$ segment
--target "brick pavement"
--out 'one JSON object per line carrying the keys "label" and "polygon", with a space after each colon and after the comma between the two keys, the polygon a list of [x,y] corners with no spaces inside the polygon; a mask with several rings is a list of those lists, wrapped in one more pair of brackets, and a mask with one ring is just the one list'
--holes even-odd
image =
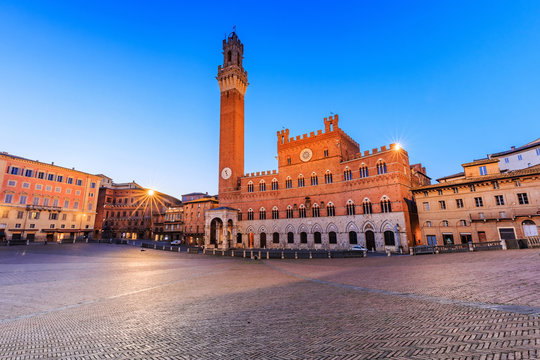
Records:
{"label": "brick pavement", "polygon": [[[513,260],[506,261],[501,252],[477,253],[463,260],[453,255],[360,259],[250,261],[242,259],[220,258],[137,249],[125,246],[82,244],[0,250],[0,359],[21,358],[105,359],[110,358],[150,359],[215,358],[236,359],[259,358],[285,359],[328,358],[501,359],[540,358],[540,321],[538,316],[459,305],[392,295],[399,292],[458,300],[477,299],[483,290],[497,285],[498,289],[479,299],[484,303],[509,304],[535,306],[537,298],[516,302],[507,292],[523,291],[526,298],[538,293],[538,251],[504,252]],[[454,281],[465,269],[474,269],[480,288]],[[513,275],[518,285],[497,275],[497,263]],[[419,276],[421,280],[406,286],[402,282]],[[380,289],[389,294],[363,291],[359,288]],[[430,272],[429,276],[420,273],[425,265]],[[437,280],[439,289],[431,282]]]}

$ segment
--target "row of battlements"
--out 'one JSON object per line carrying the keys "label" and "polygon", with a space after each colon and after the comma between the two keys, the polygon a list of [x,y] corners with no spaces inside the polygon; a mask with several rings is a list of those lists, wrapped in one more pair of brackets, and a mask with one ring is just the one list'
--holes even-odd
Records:
{"label": "row of battlements", "polygon": [[358,153],[350,155],[347,159],[343,158],[343,162],[348,161],[352,161],[372,156],[379,154],[385,153],[391,150],[398,152],[405,155],[406,156],[408,156],[408,154],[399,144],[393,143],[387,147],[386,145],[379,148],[373,148],[371,151],[367,150],[362,153]]}
{"label": "row of battlements", "polygon": [[[289,137],[289,129],[285,129],[277,132],[278,142],[278,146],[284,144],[292,143],[293,142],[310,138],[318,136],[323,134],[322,130],[313,131],[309,133],[305,133],[301,135],[297,135],[296,137]],[[324,124],[325,126],[324,133],[332,132],[340,128],[338,126],[339,118],[337,114],[324,119]],[[346,136],[349,140],[355,143],[351,138],[342,131],[342,134]]]}
{"label": "row of battlements", "polygon": [[277,170],[269,170],[267,171],[247,173],[243,176],[246,177],[254,177],[272,175],[277,175]]}

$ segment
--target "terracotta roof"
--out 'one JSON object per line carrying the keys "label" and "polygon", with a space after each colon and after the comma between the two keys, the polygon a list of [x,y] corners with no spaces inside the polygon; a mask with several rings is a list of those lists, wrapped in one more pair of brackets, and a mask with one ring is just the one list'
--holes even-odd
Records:
{"label": "terracotta roof", "polygon": [[465,173],[464,172],[460,172],[455,174],[454,174],[443,177],[436,179],[436,181],[444,180],[452,178],[461,177],[465,175]]}
{"label": "terracotta roof", "polygon": [[501,152],[488,155],[490,157],[497,157],[510,154],[513,153],[522,151],[530,148],[535,147],[540,145],[540,138],[537,139],[529,143],[517,148]]}
{"label": "terracotta roof", "polygon": [[483,159],[475,160],[472,162],[462,164],[463,167],[470,166],[486,164],[491,163],[499,162],[499,159],[492,159],[487,158]]}
{"label": "terracotta roof", "polygon": [[447,181],[442,183],[424,186],[413,189],[413,191],[420,191],[445,187],[467,184],[472,183],[476,183],[495,180],[508,179],[523,176],[536,174],[540,174],[540,165],[536,165],[531,167],[514,171],[510,171],[494,175],[479,176],[477,177],[459,179],[452,181]]}
{"label": "terracotta roof", "polygon": [[189,201],[185,201],[184,204],[195,203],[200,202],[215,201],[217,204],[218,200],[216,198],[208,196],[209,197],[206,197]]}
{"label": "terracotta roof", "polygon": [[77,170],[73,168],[69,168],[53,164],[54,163],[47,163],[18,156],[10,154],[6,152],[0,152],[0,157],[3,156],[8,157],[14,159],[27,161],[43,165],[51,166],[63,169],[80,173],[87,175],[93,176],[98,178],[101,176],[99,175],[91,174],[83,171]]}

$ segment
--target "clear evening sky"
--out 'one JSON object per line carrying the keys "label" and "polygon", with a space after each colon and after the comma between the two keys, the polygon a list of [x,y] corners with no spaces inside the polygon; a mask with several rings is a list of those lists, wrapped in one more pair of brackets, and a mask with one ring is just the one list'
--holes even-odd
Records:
{"label": "clear evening sky", "polygon": [[219,128],[219,88],[215,78],[221,59],[222,40],[235,24],[245,50],[244,64],[250,81],[245,100],[246,172],[276,169],[276,131],[288,126],[292,136],[324,128],[321,120],[332,112],[340,114],[340,126],[358,142],[362,151],[399,141],[409,153],[411,163],[422,162],[433,179],[462,170],[460,164],[540,138],[540,1],[314,1],[296,2],[222,1],[216,2],[144,1],[0,1],[0,151],[93,173],[104,173],[118,182],[133,181],[175,196],[194,191],[217,193]]}

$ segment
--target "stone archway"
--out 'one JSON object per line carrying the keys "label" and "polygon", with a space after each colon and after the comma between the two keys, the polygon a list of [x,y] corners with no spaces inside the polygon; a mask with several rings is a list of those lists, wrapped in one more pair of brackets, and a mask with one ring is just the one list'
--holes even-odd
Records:
{"label": "stone archway", "polygon": [[217,218],[212,219],[210,225],[210,241],[209,245],[216,248],[220,246],[219,245],[223,243],[223,221],[219,218],[215,217]]}
{"label": "stone archway", "polygon": [[523,230],[524,234],[525,237],[538,236],[538,230],[537,226],[535,222],[531,220],[524,220],[522,223]]}
{"label": "stone archway", "polygon": [[366,230],[365,232],[366,244],[366,248],[369,250],[374,251],[376,250],[375,239],[375,235],[373,231],[371,230]]}

